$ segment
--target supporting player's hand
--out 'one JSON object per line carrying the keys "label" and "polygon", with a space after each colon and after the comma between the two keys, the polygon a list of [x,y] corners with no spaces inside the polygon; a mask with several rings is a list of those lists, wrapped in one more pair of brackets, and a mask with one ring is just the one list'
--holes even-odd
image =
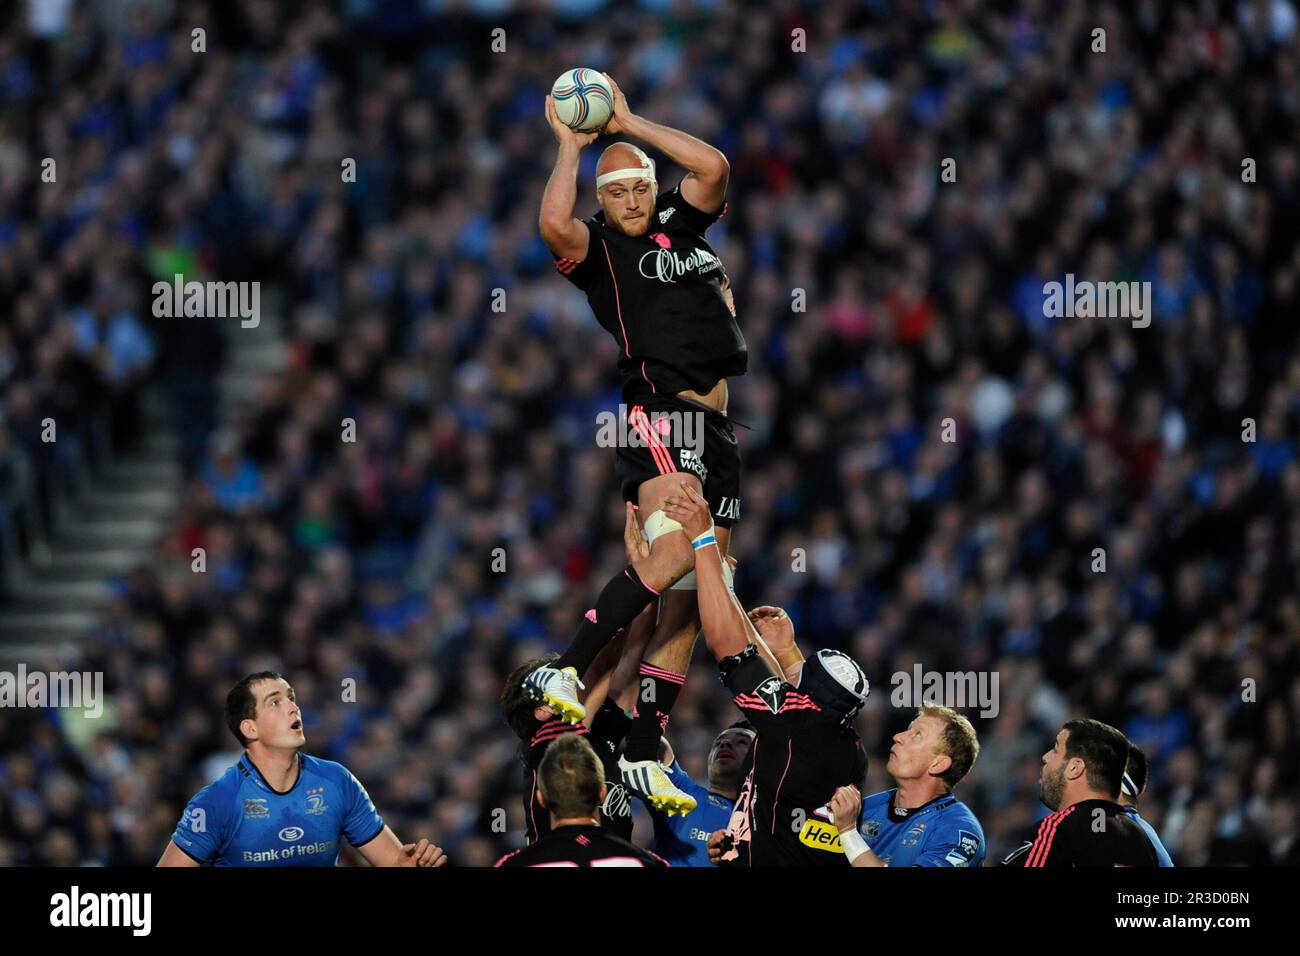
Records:
{"label": "supporting player's hand", "polygon": [[628,564],[634,564],[649,557],[651,553],[651,545],[645,538],[637,510],[631,502],[625,502],[625,521],[624,540]]}
{"label": "supporting player's hand", "polygon": [[545,116],[560,144],[571,143],[580,149],[597,139],[600,134],[599,131],[584,133],[573,130],[561,121],[555,109],[553,96],[548,94],[545,99]]}
{"label": "supporting player's hand", "polygon": [[401,867],[438,867],[446,864],[447,858],[443,850],[426,839],[422,838],[418,844],[404,844],[394,865]]}
{"label": "supporting player's hand", "polygon": [[608,73],[603,73],[609,83],[614,95],[613,113],[603,128],[603,132],[608,135],[629,132],[627,122],[633,117],[624,94],[616,82]]}
{"label": "supporting player's hand", "polygon": [[689,540],[693,539],[709,531],[713,526],[713,520],[707,502],[691,483],[684,481],[680,483],[682,490],[681,494],[671,495],[665,499],[663,510],[666,515],[680,523]]}
{"label": "supporting player's hand", "polygon": [[726,851],[725,843],[727,834],[727,830],[717,830],[710,834],[707,839],[706,846],[708,856],[710,863],[716,865],[720,863],[723,855]]}
{"label": "supporting player's hand", "polygon": [[833,817],[834,824],[839,832],[846,832],[857,827],[862,805],[861,795],[856,786],[842,786],[837,789],[829,804]]}
{"label": "supporting player's hand", "polygon": [[781,607],[761,606],[749,610],[748,616],[755,629],[774,654],[780,656],[795,647],[795,633],[793,623],[789,616]]}

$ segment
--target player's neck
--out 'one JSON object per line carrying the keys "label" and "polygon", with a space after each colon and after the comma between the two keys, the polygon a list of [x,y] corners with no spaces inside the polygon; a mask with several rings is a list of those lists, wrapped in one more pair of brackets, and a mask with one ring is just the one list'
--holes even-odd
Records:
{"label": "player's neck", "polygon": [[739,790],[739,783],[710,779],[709,786],[710,792],[734,802],[737,798]]}
{"label": "player's neck", "polygon": [[581,816],[558,818],[552,815],[552,830],[565,826],[599,826],[599,822],[595,816]]}
{"label": "player's neck", "polygon": [[248,752],[249,758],[269,785],[278,792],[285,792],[292,788],[297,779],[299,771],[298,750],[281,750],[258,746],[249,748]]}
{"label": "player's neck", "polygon": [[941,785],[931,778],[919,778],[914,780],[906,780],[898,781],[898,787],[894,799],[894,806],[899,809],[916,809],[947,793]]}
{"label": "player's neck", "polygon": [[1114,797],[1101,792],[1089,789],[1081,789],[1075,792],[1067,792],[1062,799],[1057,811],[1067,809],[1075,804],[1090,800],[1101,800],[1116,803],[1117,801]]}

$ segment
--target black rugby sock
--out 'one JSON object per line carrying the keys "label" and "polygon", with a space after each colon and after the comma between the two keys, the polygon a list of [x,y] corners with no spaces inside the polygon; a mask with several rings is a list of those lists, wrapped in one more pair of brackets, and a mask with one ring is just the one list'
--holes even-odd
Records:
{"label": "black rugby sock", "polygon": [[639,671],[639,685],[636,709],[627,737],[624,755],[628,761],[658,760],[661,737],[665,734],[670,713],[685,679],[684,675],[679,675],[665,669],[642,662]]}
{"label": "black rugby sock", "polygon": [[650,602],[657,599],[658,593],[643,583],[633,566],[628,566],[609,581],[601,592],[594,608],[588,610],[568,648],[551,666],[558,668],[573,666],[581,678],[605,645],[639,615]]}

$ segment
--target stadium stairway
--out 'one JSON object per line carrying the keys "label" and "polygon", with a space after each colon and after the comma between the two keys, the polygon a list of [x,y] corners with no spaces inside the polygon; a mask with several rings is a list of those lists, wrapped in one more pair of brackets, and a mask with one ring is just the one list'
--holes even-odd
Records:
{"label": "stadium stairway", "polygon": [[[98,624],[113,579],[151,561],[155,544],[169,529],[182,499],[184,478],[180,460],[180,444],[173,430],[165,392],[159,387],[144,393],[141,411],[141,432],[131,452],[79,473],[71,488],[56,498],[51,533],[33,545],[26,557],[11,551],[0,564],[5,578],[0,581],[0,666],[33,661],[75,661],[80,641]],[[256,404],[260,383],[283,374],[289,355],[277,307],[265,310],[259,327],[244,329],[237,322],[221,323],[228,354],[219,378],[218,427]]]}
{"label": "stadium stairway", "polygon": [[0,660],[7,662],[75,659],[79,639],[98,622],[104,602],[111,592],[110,581],[148,560],[156,539],[164,532],[180,500],[182,480],[177,441],[173,434],[161,393],[145,391],[141,408],[142,430],[131,453],[109,459],[96,468],[81,470],[62,493],[54,497],[50,532],[34,542],[27,555],[8,554],[0,604]]}

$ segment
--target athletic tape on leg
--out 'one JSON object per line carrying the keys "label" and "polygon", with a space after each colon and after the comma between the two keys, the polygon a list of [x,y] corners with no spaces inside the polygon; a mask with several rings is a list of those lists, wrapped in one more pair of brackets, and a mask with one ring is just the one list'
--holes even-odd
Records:
{"label": "athletic tape on leg", "polygon": [[643,526],[646,539],[651,545],[658,538],[669,533],[682,530],[682,525],[668,516],[661,510],[656,510],[645,519]]}

